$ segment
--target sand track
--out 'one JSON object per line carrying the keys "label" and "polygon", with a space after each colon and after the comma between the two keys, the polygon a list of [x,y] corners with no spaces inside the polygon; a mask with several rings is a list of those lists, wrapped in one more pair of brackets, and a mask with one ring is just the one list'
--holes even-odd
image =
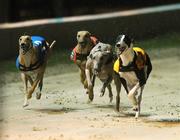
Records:
{"label": "sand track", "polygon": [[[153,71],[143,93],[142,108],[142,116],[136,121],[133,116],[134,115],[130,104],[124,91],[122,89],[121,98],[121,113],[114,112],[115,99],[110,105],[107,92],[104,97],[99,97],[100,84],[99,80],[95,87],[95,99],[91,104],[87,104],[87,96],[82,86],[79,81],[79,76],[77,72],[53,76],[45,77],[43,93],[41,100],[36,100],[34,95],[29,106],[24,109],[22,107],[23,101],[22,84],[21,82],[5,84],[2,88],[3,92],[0,97],[0,102],[2,109],[0,121],[1,130],[0,137],[1,140],[67,140],[115,140],[119,139],[126,140],[158,140],[162,138],[165,140],[179,140],[180,136],[180,85],[179,87],[180,79],[180,68],[179,57],[175,56],[175,57],[153,60]],[[113,86],[114,100],[116,95],[114,85]]]}

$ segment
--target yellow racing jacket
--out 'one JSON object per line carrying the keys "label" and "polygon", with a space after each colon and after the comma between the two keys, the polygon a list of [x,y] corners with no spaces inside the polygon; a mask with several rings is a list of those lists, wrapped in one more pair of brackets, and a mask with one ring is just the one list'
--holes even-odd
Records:
{"label": "yellow racing jacket", "polygon": [[138,47],[133,47],[134,53],[135,51],[135,56],[133,62],[131,63],[127,66],[123,66],[121,58],[118,58],[115,62],[113,68],[113,69],[116,73],[123,72],[128,72],[133,71],[135,72],[138,79],[139,79],[140,85],[141,86],[145,84],[147,79],[145,76],[145,73],[144,68],[146,64],[148,67],[147,77],[148,77],[151,71],[152,67],[149,57],[146,52],[142,49]]}

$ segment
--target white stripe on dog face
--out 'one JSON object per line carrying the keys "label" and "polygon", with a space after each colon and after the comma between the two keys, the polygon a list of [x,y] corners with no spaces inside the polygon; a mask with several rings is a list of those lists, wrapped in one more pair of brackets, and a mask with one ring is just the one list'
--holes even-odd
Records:
{"label": "white stripe on dog face", "polygon": [[120,44],[122,44],[124,40],[125,36],[126,35],[123,35],[120,41]]}
{"label": "white stripe on dog face", "polygon": [[122,35],[121,40],[120,38],[120,42],[119,40],[116,44],[118,44],[122,45],[124,42],[125,35]]}

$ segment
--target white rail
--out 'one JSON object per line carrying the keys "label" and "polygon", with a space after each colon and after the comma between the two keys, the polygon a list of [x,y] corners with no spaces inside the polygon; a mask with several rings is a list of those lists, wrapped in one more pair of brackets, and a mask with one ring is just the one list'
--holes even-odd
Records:
{"label": "white rail", "polygon": [[121,11],[109,13],[100,14],[90,15],[77,16],[67,17],[62,17],[49,19],[45,19],[33,20],[19,22],[13,23],[6,23],[0,24],[0,29],[16,28],[32,26],[48,24],[60,23],[71,22],[84,21],[91,20],[95,20],[111,18],[118,17],[131,16],[135,15],[146,14],[162,12],[169,11],[180,10],[180,3],[176,4],[174,4],[161,6],[157,6],[145,8],[135,9],[136,10]]}

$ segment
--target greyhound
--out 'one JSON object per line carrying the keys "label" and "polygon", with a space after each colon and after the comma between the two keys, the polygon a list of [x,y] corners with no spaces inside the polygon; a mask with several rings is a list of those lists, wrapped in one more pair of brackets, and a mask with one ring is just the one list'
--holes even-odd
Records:
{"label": "greyhound", "polygon": [[103,83],[103,85],[101,89],[101,95],[100,93],[101,98],[103,96],[105,92],[105,88],[107,87],[109,91],[109,93],[110,103],[113,99],[112,89],[111,86],[111,82],[113,78],[113,55],[112,46],[108,44],[106,44],[99,42],[91,51],[89,56],[88,56],[86,64],[86,68],[85,73],[86,71],[86,76],[88,84],[89,101],[92,101],[94,97],[93,90],[94,85],[95,81],[95,77],[97,76]]}
{"label": "greyhound", "polygon": [[[41,92],[43,85],[43,80],[44,74],[46,67],[48,57],[51,52],[51,50],[54,45],[56,41],[52,41],[54,42],[49,46],[48,42],[42,37],[40,36],[34,36],[24,35],[19,38],[19,55],[16,60],[16,66],[21,72],[21,78],[24,84],[25,96],[23,107],[25,107],[29,105],[29,101],[27,101],[31,98],[34,91],[38,84],[39,90],[36,94],[36,98],[39,99],[41,98]],[[28,82],[30,82],[31,87],[28,90]],[[35,73],[36,77],[33,81],[32,77]]]}
{"label": "greyhound", "polygon": [[[143,90],[147,80],[150,74],[152,69],[152,65],[149,57],[147,53],[142,49],[137,47],[133,47],[133,42],[131,38],[126,35],[120,35],[117,37],[116,46],[116,50],[118,58],[114,64],[114,69],[115,75],[116,75],[114,79],[116,87],[117,92],[116,101],[116,108],[118,112],[119,110],[120,97],[121,83],[122,83],[128,95],[129,100],[131,101],[133,105],[133,109],[135,112],[135,118],[138,118],[140,114],[140,105],[141,103]],[[140,89],[140,91],[138,94],[138,89]],[[137,99],[136,95],[138,95]]]}
{"label": "greyhound", "polygon": [[[98,42],[97,38],[93,37],[90,32],[86,31],[78,31],[77,34],[76,39],[77,37],[77,44],[73,50],[71,54],[70,59],[79,67],[80,73],[80,78],[81,82],[86,90],[87,88],[88,87],[86,78],[85,73],[85,69],[87,58],[87,57],[92,49]],[[88,92],[89,91],[85,92],[88,93]]]}

